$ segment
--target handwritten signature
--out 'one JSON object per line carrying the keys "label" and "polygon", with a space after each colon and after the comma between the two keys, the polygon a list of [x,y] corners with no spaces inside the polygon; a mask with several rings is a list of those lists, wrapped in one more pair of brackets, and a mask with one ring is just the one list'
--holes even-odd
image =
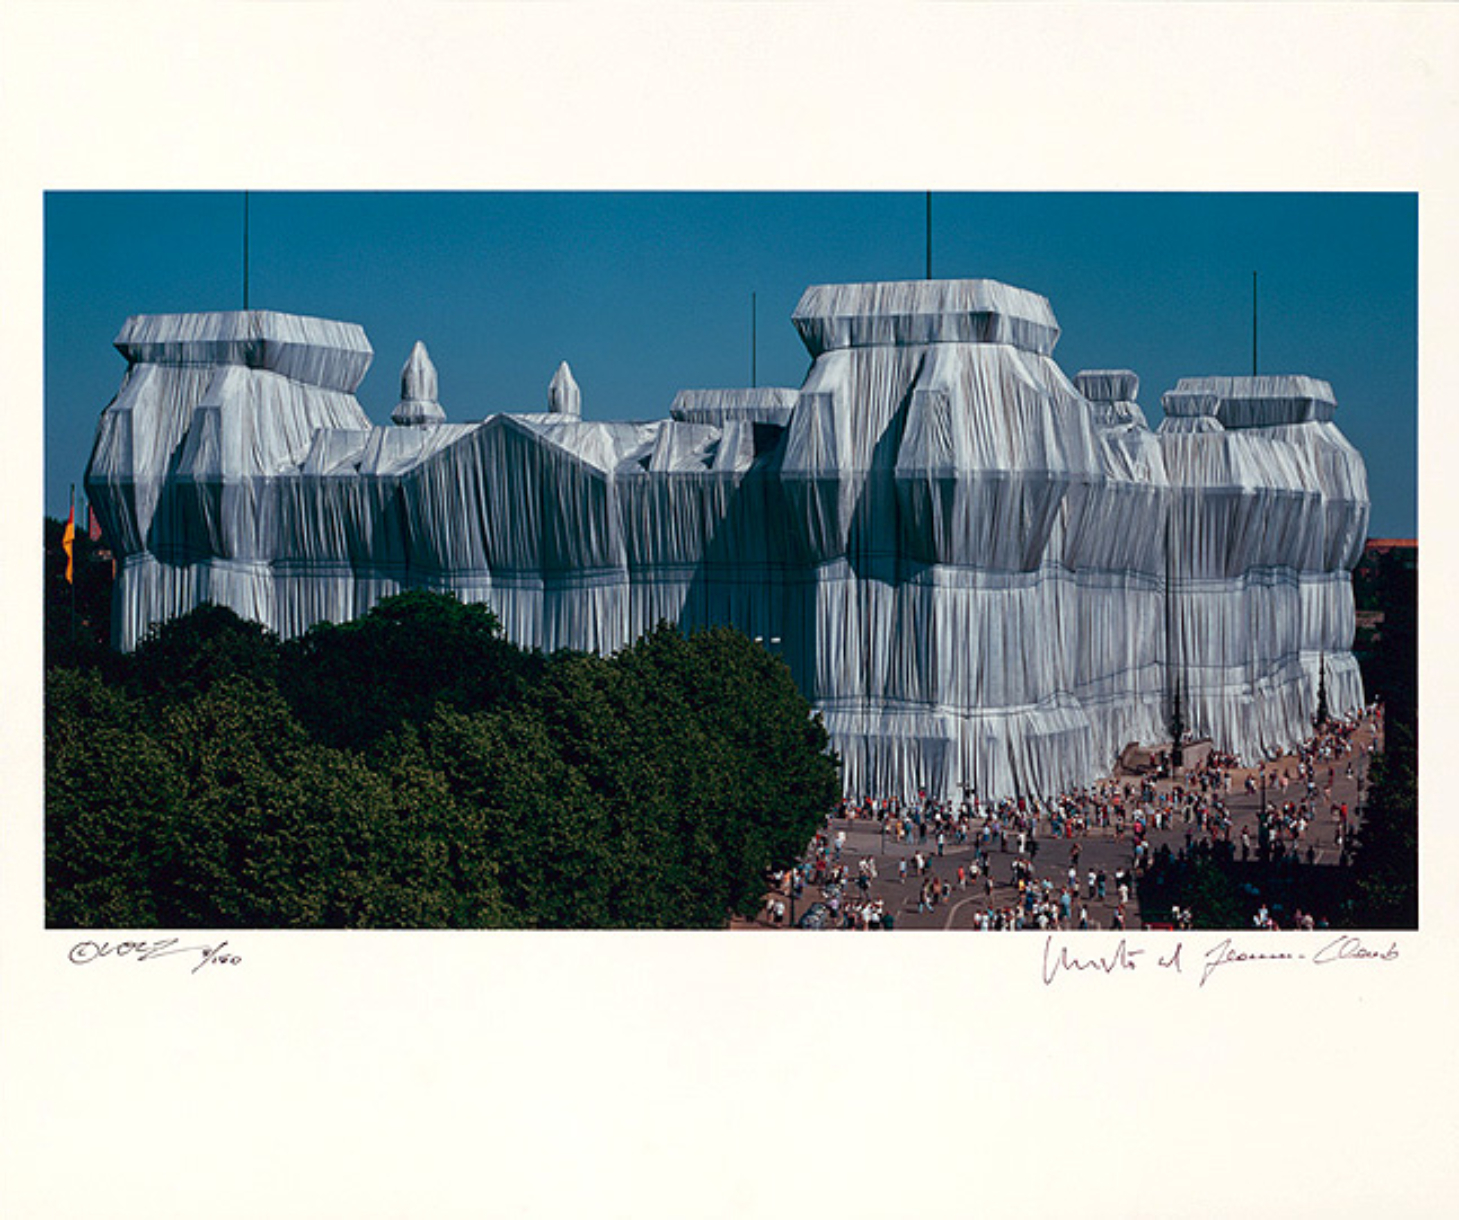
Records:
{"label": "handwritten signature", "polygon": [[227,941],[219,942],[216,946],[200,945],[180,945],[178,937],[150,941],[124,941],[114,942],[85,940],[74,943],[67,954],[68,961],[75,965],[85,965],[108,958],[120,959],[129,957],[138,961],[148,961],[166,957],[194,954],[201,956],[190,972],[196,975],[203,967],[213,965],[238,966],[244,959],[236,952],[223,952],[229,946]]}
{"label": "handwritten signature", "polygon": [[[1042,964],[1042,978],[1045,985],[1051,985],[1060,974],[1092,973],[1107,975],[1121,975],[1143,968],[1177,974],[1184,974],[1183,941],[1156,943],[1148,947],[1131,947],[1126,939],[1121,938],[1112,951],[1099,954],[1078,954],[1067,943],[1055,949],[1053,936],[1045,940]],[[1192,966],[1199,969],[1199,986],[1203,987],[1219,968],[1243,963],[1303,961],[1317,966],[1356,961],[1392,962],[1401,956],[1395,941],[1382,950],[1367,947],[1356,935],[1344,934],[1322,945],[1315,953],[1276,950],[1265,943],[1260,951],[1241,945],[1228,936],[1206,951]]]}

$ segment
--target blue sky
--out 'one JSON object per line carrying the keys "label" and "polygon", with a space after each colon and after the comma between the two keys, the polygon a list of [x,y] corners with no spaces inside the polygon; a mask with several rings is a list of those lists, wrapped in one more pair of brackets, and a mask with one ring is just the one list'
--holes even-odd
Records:
{"label": "blue sky", "polygon": [[[441,400],[451,420],[477,420],[497,411],[541,410],[558,361],[571,362],[588,419],[659,418],[681,388],[747,385],[751,379],[751,295],[756,296],[758,384],[799,386],[810,362],[788,318],[810,283],[921,278],[927,269],[923,193],[394,193],[286,192],[249,196],[250,306],[351,320],[363,325],[377,354],[358,396],[371,419],[385,424],[399,396],[399,372],[415,339],[424,339],[439,369]],[[1152,427],[1161,417],[1159,398],[1179,377],[1250,372],[1252,271],[1259,272],[1259,372],[1309,374],[1332,382],[1339,404],[1337,423],[1363,454],[1369,468],[1373,537],[1417,535],[1417,197],[1412,194],[1094,194],[1049,192],[933,195],[933,274],[938,278],[993,277],[1048,297],[1064,332],[1053,356],[1069,375],[1088,367],[1132,367],[1141,378],[1140,402]],[[64,517],[69,484],[81,482],[97,418],[119,386],[126,364],[110,345],[128,314],[241,308],[243,197],[238,193],[51,192],[45,202],[46,513]]]}

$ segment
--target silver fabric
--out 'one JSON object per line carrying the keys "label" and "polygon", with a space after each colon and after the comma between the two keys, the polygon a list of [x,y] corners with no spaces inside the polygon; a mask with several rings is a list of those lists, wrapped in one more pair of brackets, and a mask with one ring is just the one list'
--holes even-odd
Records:
{"label": "silver fabric", "polygon": [[114,343],[130,364],[236,364],[270,371],[323,388],[354,393],[368,369],[373,353],[362,328],[356,324],[266,311],[163,315],[139,315],[128,319]]}
{"label": "silver fabric", "polygon": [[353,397],[370,350],[359,328],[268,313],[130,318],[117,342],[130,366],[99,426],[86,484],[121,564],[114,599],[114,640],[130,650],[153,624],[212,600],[292,637],[318,621],[345,621],[404,588],[438,589],[493,606],[511,638],[528,647],[613,652],[664,620],[688,628],[727,622],[772,643],[827,724],[850,793],[1048,793],[1101,776],[1128,742],[1163,742],[1177,701],[1188,729],[1248,758],[1307,736],[1322,668],[1334,713],[1361,705],[1349,572],[1364,545],[1368,507],[1363,461],[1332,423],[1332,390],[1311,377],[1187,379],[1165,396],[1168,418],[1152,433],[1135,401],[1139,380],[1128,370],[1087,370],[1071,382],[1051,357],[1059,326],[1043,297],[988,280],[811,287],[793,315],[814,361],[802,387],[682,391],[665,420],[586,422],[566,363],[551,384],[546,412],[446,424],[423,344],[406,361],[396,428],[372,427]]}
{"label": "silver fabric", "polygon": [[[1166,398],[1179,401],[1187,397],[1214,398],[1217,404],[1216,416],[1225,427],[1266,427],[1312,422],[1330,422],[1336,410],[1336,401],[1330,384],[1312,377],[1287,375],[1275,376],[1182,378]],[[1167,405],[1167,412],[1172,414],[1189,412],[1172,411]]]}
{"label": "silver fabric", "polygon": [[683,390],[677,394],[670,408],[670,417],[683,422],[706,423],[721,426],[732,420],[768,423],[783,427],[788,424],[798,397],[797,389],[782,387],[758,387],[729,389]]}
{"label": "silver fabric", "polygon": [[581,418],[581,392],[567,362],[562,361],[549,386],[548,399],[548,412]]}
{"label": "silver fabric", "polygon": [[438,378],[436,369],[423,342],[416,341],[401,374],[402,389],[400,402],[392,413],[392,420],[396,425],[411,427],[446,422],[445,410],[438,401]]}

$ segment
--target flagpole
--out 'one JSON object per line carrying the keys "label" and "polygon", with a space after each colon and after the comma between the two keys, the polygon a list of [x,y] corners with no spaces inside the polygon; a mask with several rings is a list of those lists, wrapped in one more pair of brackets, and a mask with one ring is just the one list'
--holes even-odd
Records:
{"label": "flagpole", "polygon": [[249,193],[246,189],[243,193],[243,296],[243,308],[246,313],[249,307]]}
{"label": "flagpole", "polygon": [[1258,319],[1257,286],[1258,273],[1253,270],[1252,281],[1252,376],[1257,377],[1258,331],[1257,329]]}
{"label": "flagpole", "polygon": [[932,192],[928,189],[926,196],[926,279],[930,281],[932,277]]}
{"label": "flagpole", "polygon": [[757,326],[756,293],[752,292],[752,370],[752,388],[757,386]]}

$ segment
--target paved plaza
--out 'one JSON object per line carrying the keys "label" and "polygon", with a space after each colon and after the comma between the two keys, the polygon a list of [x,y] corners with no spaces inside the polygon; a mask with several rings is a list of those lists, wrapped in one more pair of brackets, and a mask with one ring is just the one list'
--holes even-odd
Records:
{"label": "paved plaza", "polygon": [[[1078,890],[1066,928],[1078,928],[1081,906],[1087,909],[1088,927],[1106,929],[1115,926],[1120,897],[1115,878],[1122,871],[1131,876],[1123,921],[1127,929],[1166,925],[1173,919],[1170,910],[1142,912],[1134,880],[1135,840],[1127,815],[1125,828],[1092,827],[1070,839],[1051,835],[1048,818],[1039,817],[1035,847],[1028,844],[1020,857],[1016,833],[993,837],[986,849],[993,886],[989,894],[984,878],[970,879],[969,872],[977,857],[979,818],[965,844],[948,835],[939,855],[935,832],[900,843],[875,818],[829,818],[825,833],[832,846],[844,832],[839,859],[849,878],[841,888],[840,907],[878,898],[893,919],[893,930],[972,930],[979,912],[1019,907],[1021,900],[1014,873],[1019,859],[1025,860],[1036,884],[1049,880],[1055,901],[1068,882],[1071,865],[1077,870]],[[1352,735],[1348,757],[1316,764],[1315,815],[1296,846],[1304,868],[1339,868],[1338,824],[1329,816],[1330,806],[1346,804],[1353,825],[1366,788],[1371,744],[1381,751],[1381,729],[1372,717],[1366,717]],[[1230,768],[1230,791],[1219,793],[1232,820],[1230,839],[1240,860],[1243,831],[1249,836],[1251,859],[1256,859],[1262,790],[1247,792],[1246,780],[1258,774],[1254,767]],[[1186,824],[1177,812],[1170,827],[1145,831],[1152,854],[1167,846],[1172,855],[1199,842],[1203,834],[1194,820]],[[789,899],[783,891],[767,895],[767,906],[751,926],[774,928],[793,926]],[[930,876],[951,886],[949,896],[931,909],[918,910],[922,883]],[[1268,811],[1303,798],[1305,785],[1293,781],[1286,792],[1270,782],[1265,794]],[[808,883],[794,903],[795,920],[836,891]],[[1151,782],[1158,798],[1186,785],[1182,776],[1151,781],[1122,776],[1113,782],[1133,784],[1137,795],[1142,783]],[[1267,775],[1297,775],[1298,759],[1291,754],[1268,764]],[[874,860],[876,873],[864,896],[857,880],[862,858]],[[1088,898],[1089,871],[1106,873],[1105,898]],[[927,871],[919,880],[913,861],[919,851],[927,861]],[[783,923],[771,913],[777,901],[786,907]],[[899,864],[906,860],[907,876],[901,880]],[[958,868],[964,868],[964,883],[959,885]],[[1328,796],[1328,767],[1334,772]],[[839,916],[826,926],[840,927]]]}

